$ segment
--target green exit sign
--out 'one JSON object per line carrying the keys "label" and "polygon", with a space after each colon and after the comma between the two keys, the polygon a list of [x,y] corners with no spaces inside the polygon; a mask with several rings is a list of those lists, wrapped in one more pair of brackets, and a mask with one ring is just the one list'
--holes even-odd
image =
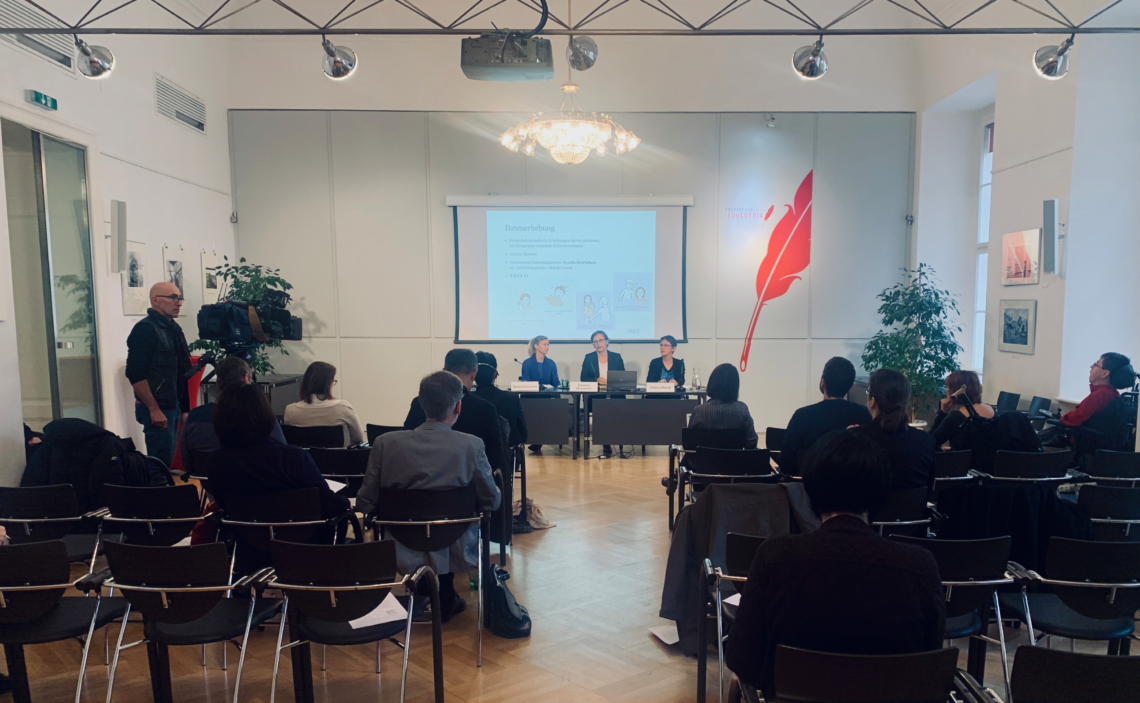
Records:
{"label": "green exit sign", "polygon": [[35,90],[26,90],[26,98],[28,102],[38,105],[48,110],[58,110],[58,103],[56,99],[52,97]]}

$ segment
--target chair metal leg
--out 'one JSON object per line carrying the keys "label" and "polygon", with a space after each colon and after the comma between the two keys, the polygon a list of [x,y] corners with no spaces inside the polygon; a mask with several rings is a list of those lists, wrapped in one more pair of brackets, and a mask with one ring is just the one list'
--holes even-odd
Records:
{"label": "chair metal leg", "polygon": [[484,608],[483,597],[483,575],[482,522],[481,520],[478,524],[478,537],[480,546],[478,558],[478,574],[477,581],[478,595],[477,614],[478,624],[477,667],[482,667],[483,629]]}
{"label": "chair metal leg", "polygon": [[227,642],[223,640],[222,644],[223,650],[223,665],[222,667],[223,671],[228,670],[228,649],[226,646]]}
{"label": "chair metal leg", "polygon": [[106,703],[111,703],[112,699],[115,677],[123,640],[128,623],[131,607],[129,602],[123,616],[122,621],[108,678]]}
{"label": "chair metal leg", "polygon": [[375,671],[378,676],[382,675],[381,674],[381,641],[378,640],[376,643],[376,662]]}
{"label": "chair metal leg", "polygon": [[281,612],[281,618],[279,626],[279,632],[276,645],[271,685],[270,703],[275,703],[275,699],[279,669],[281,650],[282,652],[282,642],[286,627],[286,623],[288,603],[288,597],[286,597]]}
{"label": "chair metal leg", "polygon": [[204,643],[201,647],[201,663],[203,668],[207,666],[207,657],[206,646]]}
{"label": "chair metal leg", "polygon": [[110,647],[109,643],[110,623],[104,629],[104,666],[108,666],[110,663]]}
{"label": "chair metal leg", "polygon": [[406,691],[406,683],[408,668],[410,650],[415,596],[414,593],[409,595],[409,600],[407,621],[403,652],[403,659],[401,675],[401,685],[400,702],[404,703]]}
{"label": "chair metal leg", "polygon": [[1037,646],[1037,642],[1032,622],[1032,618],[1025,589],[1023,586],[1021,595],[1022,595],[1023,606],[1026,616],[1026,623],[1030,640],[1032,646]]}
{"label": "chair metal leg", "polygon": [[92,639],[94,635],[95,626],[101,602],[101,598],[97,596],[95,607],[84,644],[78,681],[75,698],[75,703],[80,703],[82,689],[85,676],[87,661]]}
{"label": "chair metal leg", "polygon": [[723,624],[722,597],[718,582],[716,591],[717,631],[718,665],[718,697],[719,703],[724,703],[724,643]]}
{"label": "chair metal leg", "polygon": [[8,672],[12,686],[12,691],[14,703],[32,703],[23,646],[18,644],[4,644],[5,657],[8,667]]}
{"label": "chair metal leg", "polygon": [[[1012,701],[1010,673],[1004,633],[1004,628],[998,595],[996,589],[993,594],[993,602],[998,630],[999,642],[1005,687],[1008,701]],[[984,681],[978,683],[984,683]]]}
{"label": "chair metal leg", "polygon": [[326,671],[327,661],[327,645],[322,645],[321,654],[321,670],[322,672]]}
{"label": "chair metal leg", "polygon": [[[250,605],[244,634],[240,650],[239,663],[235,682],[234,703],[238,703],[241,681],[246,653],[248,648],[252,619],[254,613],[256,601],[256,592],[251,589]],[[225,649],[225,642],[223,642],[223,648]]]}

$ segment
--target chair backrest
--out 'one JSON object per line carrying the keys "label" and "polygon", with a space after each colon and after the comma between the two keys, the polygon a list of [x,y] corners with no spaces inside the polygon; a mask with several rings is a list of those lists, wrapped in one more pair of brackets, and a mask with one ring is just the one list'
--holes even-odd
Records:
{"label": "chair backrest", "polygon": [[1037,396],[1033,396],[1029,404],[1028,413],[1031,419],[1039,415],[1042,411],[1049,412],[1051,408],[1052,403],[1051,399]]}
{"label": "chair backrest", "polygon": [[1012,698],[1020,703],[1140,703],[1140,658],[1135,657],[1074,653],[1042,647],[1019,646],[1015,654],[1011,678]]}
{"label": "chair backrest", "polygon": [[766,449],[722,449],[699,446],[695,452],[694,472],[700,474],[741,477],[772,476],[770,452]]}
{"label": "chair backrest", "polygon": [[957,664],[958,648],[949,648],[915,654],[867,656],[816,652],[779,645],[776,650],[775,671],[776,698],[783,703],[946,703],[953,685]]}
{"label": "chair backrest", "polygon": [[685,450],[693,451],[700,447],[731,449],[742,449],[745,444],[744,428],[728,429],[682,428],[681,433],[682,445]]}
{"label": "chair backrest", "polygon": [[340,425],[324,426],[303,426],[282,425],[283,434],[288,444],[308,448],[312,447],[333,448],[339,448],[344,446],[345,440],[344,428]]}
{"label": "chair backrest", "polygon": [[380,436],[389,432],[405,430],[402,426],[388,426],[382,425],[366,424],[366,434],[369,444],[373,443],[376,437]]}
{"label": "chair backrest", "polygon": [[969,449],[959,451],[936,451],[934,465],[936,479],[960,478],[968,476],[971,467],[972,453]]}
{"label": "chair backrest", "polygon": [[1093,532],[1095,541],[1140,541],[1140,524],[1135,525],[1125,522],[1099,522],[1104,520],[1125,521],[1140,520],[1140,488],[1113,487],[1094,485],[1082,485],[1079,491],[1078,505],[1084,509],[1093,521]]}
{"label": "chair backrest", "polygon": [[1090,469],[1090,474],[1095,477],[1116,478],[1131,480],[1140,480],[1140,453],[1132,452],[1112,451],[1103,449],[1095,452]]}
{"label": "chair backrest", "polygon": [[[389,541],[360,542],[346,545],[316,545],[289,543],[275,540],[270,544],[273,564],[279,585],[289,598],[291,607],[295,606],[306,616],[329,622],[348,622],[364,616],[380,605],[391,589],[353,590],[335,590],[337,588],[394,582],[398,571],[395,542]],[[288,588],[280,584],[312,586],[327,586],[329,590],[314,591]],[[334,591],[335,604],[330,597],[330,591]]]}
{"label": "chair backrest", "polygon": [[1000,392],[995,407],[998,413],[1016,411],[1020,400],[1020,394],[1005,392]]}
{"label": "chair backrest", "polygon": [[[1140,583],[1140,543],[1122,542],[1094,542],[1056,537],[1051,537],[1046,564],[1046,578],[1065,581],[1116,584]],[[1131,618],[1140,607],[1140,588],[1119,588],[1113,596],[1108,588],[1073,587],[1052,585],[1052,590],[1069,607],[1087,617],[1099,619]]]}
{"label": "chair backrest", "polygon": [[[225,544],[218,542],[182,547],[155,547],[108,542],[105,547],[107,559],[115,583],[122,586],[168,587],[175,588],[217,587],[229,584],[230,560]],[[225,590],[197,592],[166,592],[165,604],[161,593],[137,591],[126,588],[122,592],[128,599],[133,609],[141,613],[144,619],[175,624],[191,622],[200,618],[210,611],[226,594]]]}
{"label": "chair backrest", "polygon": [[187,519],[183,521],[169,523],[123,522],[112,520],[114,531],[122,531],[124,541],[151,546],[172,546],[189,535],[201,513],[201,504],[197,488],[190,484],[162,487],[130,487],[105,484],[104,494],[111,517],[133,520]]}
{"label": "chair backrest", "polygon": [[[1013,538],[1007,536],[975,540],[941,540],[895,535],[891,535],[893,540],[922,547],[931,552],[938,565],[940,576],[943,582],[996,581],[1004,578]],[[946,609],[946,617],[955,617],[976,611],[983,615],[998,586],[963,586],[959,584],[949,588]]]}
{"label": "chair backrest", "polygon": [[996,478],[1041,479],[1060,479],[1066,476],[1072,457],[1070,449],[1061,451],[1025,452],[997,451],[990,475]]}
{"label": "chair backrest", "polygon": [[414,551],[430,552],[450,546],[465,534],[471,522],[446,522],[452,520],[466,520],[479,515],[477,496],[473,483],[457,488],[438,490],[380,488],[378,496],[376,514],[378,520],[398,522],[439,522],[430,526],[422,525],[384,525],[385,531],[406,547]]}
{"label": "chair backrest", "polygon": [[929,495],[929,489],[925,487],[916,488],[893,492],[888,496],[883,505],[871,518],[871,523],[883,523],[905,521],[921,520],[927,518],[927,503]]}
{"label": "chair backrest", "polygon": [[[60,539],[74,530],[79,512],[77,496],[72,486],[68,484],[36,487],[0,487],[0,525],[5,526],[12,543],[35,542]],[[46,520],[46,522],[17,522],[20,520]]]}
{"label": "chair backrest", "polygon": [[781,451],[784,438],[786,434],[786,429],[782,428],[767,427],[765,433],[765,447],[771,451]]}
{"label": "chair backrest", "polygon": [[66,588],[16,592],[4,591],[5,586],[27,586],[65,584],[70,581],[70,569],[66,546],[62,541],[53,540],[43,542],[0,547],[0,591],[6,600],[6,607],[0,609],[0,624],[14,624],[31,622],[45,615],[55,607],[65,592]]}
{"label": "chair backrest", "polygon": [[[273,539],[291,542],[305,542],[319,528],[320,524],[294,524],[299,523],[317,523],[321,521],[320,489],[314,487],[287,491],[259,496],[229,497],[226,504],[226,515],[223,523],[239,540],[256,549],[268,553],[270,543]],[[232,522],[253,523],[257,525],[237,525]]]}
{"label": "chair backrest", "polygon": [[363,477],[367,469],[369,457],[372,451],[368,448],[323,448],[313,447],[308,450],[321,474],[348,484],[348,488],[342,490],[341,494],[354,498],[362,483]]}
{"label": "chair backrest", "polygon": [[[725,573],[730,576],[747,577],[749,573],[757,551],[766,539],[765,537],[728,532],[726,536],[725,561]],[[741,583],[733,582],[733,586],[739,591],[743,590]]]}
{"label": "chair backrest", "polygon": [[[197,478],[208,477],[210,458],[213,453],[197,449],[191,449],[183,455],[184,468],[187,468],[190,475]],[[187,457],[190,459],[189,466],[185,466]]]}

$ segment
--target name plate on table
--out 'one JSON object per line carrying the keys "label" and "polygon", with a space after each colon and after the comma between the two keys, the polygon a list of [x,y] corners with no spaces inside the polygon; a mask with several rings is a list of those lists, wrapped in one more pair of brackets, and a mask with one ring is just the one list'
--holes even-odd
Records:
{"label": "name plate on table", "polygon": [[598,392],[599,388],[599,384],[596,382],[570,382],[569,389],[572,392]]}
{"label": "name plate on table", "polygon": [[516,381],[511,383],[510,390],[514,392],[539,392],[540,389],[539,382],[528,382]]}
{"label": "name plate on table", "polygon": [[658,382],[654,383],[646,383],[646,393],[663,393],[661,392],[673,393],[677,387],[673,384],[668,382]]}

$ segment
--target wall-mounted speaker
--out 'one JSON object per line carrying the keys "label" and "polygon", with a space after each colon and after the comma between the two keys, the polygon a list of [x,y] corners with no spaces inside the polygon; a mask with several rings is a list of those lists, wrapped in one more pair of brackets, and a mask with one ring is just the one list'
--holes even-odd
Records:
{"label": "wall-mounted speaker", "polygon": [[115,249],[114,263],[116,271],[121,272],[127,269],[127,229],[126,202],[111,200],[110,205],[111,227],[111,236]]}
{"label": "wall-mounted speaker", "polygon": [[1042,267],[1046,273],[1057,274],[1059,218],[1059,199],[1044,200],[1043,207],[1043,232],[1042,255]]}

